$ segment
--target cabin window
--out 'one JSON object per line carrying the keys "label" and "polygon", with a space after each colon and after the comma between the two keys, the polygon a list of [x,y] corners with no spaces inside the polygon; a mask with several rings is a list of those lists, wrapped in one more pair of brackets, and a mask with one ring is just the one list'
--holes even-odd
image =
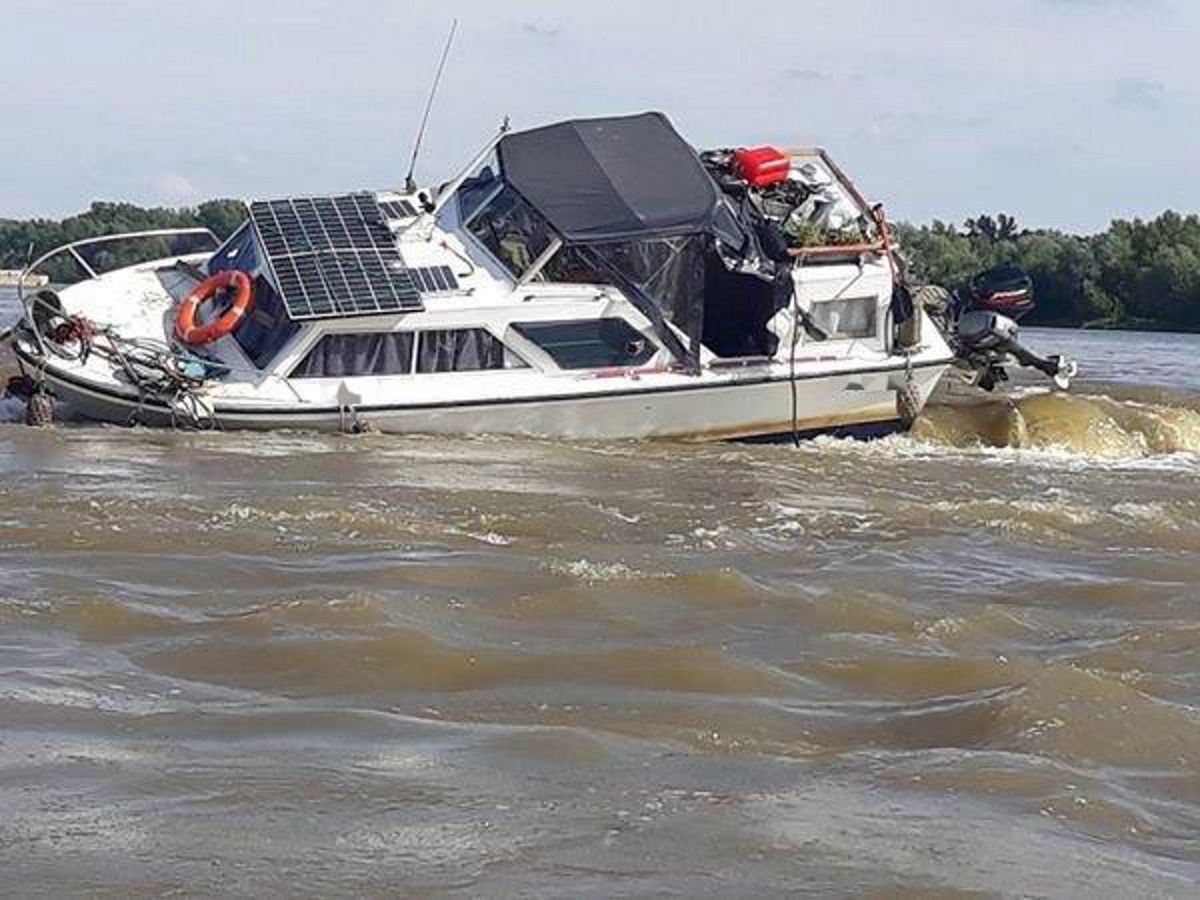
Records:
{"label": "cabin window", "polygon": [[479,328],[450,330],[432,330],[420,332],[416,371],[423,374],[525,368],[528,364],[485,329]]}
{"label": "cabin window", "polygon": [[537,280],[555,283],[606,285],[611,283],[611,276],[599,268],[591,257],[578,247],[571,245],[565,245],[556,253],[537,276]]}
{"label": "cabin window", "polygon": [[254,279],[254,305],[249,314],[233,335],[242,350],[258,369],[265,369],[299,329],[299,325],[289,319],[283,302],[267,279],[261,276]]}
{"label": "cabin window", "polygon": [[519,323],[512,326],[517,333],[540,347],[563,369],[634,367],[644,364],[658,351],[657,346],[623,319],[611,317],[582,321],[540,322]]}
{"label": "cabin window", "polygon": [[[246,224],[208,261],[207,270],[210,275],[223,271],[235,270],[244,272],[253,278],[254,303],[249,315],[232,335],[249,360],[260,370],[266,368],[299,329],[298,325],[288,317],[285,306],[269,280],[257,272],[259,268],[258,249],[254,230]],[[219,317],[231,301],[218,298],[204,314]]]}
{"label": "cabin window", "polygon": [[463,181],[456,194],[460,222],[467,222],[489,197],[494,193],[501,183],[497,174],[499,167],[494,151],[477,172]]}
{"label": "cabin window", "polygon": [[256,240],[250,225],[246,224],[241,227],[210,259],[207,265],[209,275],[224,271],[235,269],[252,274],[258,265]]}
{"label": "cabin window", "polygon": [[875,337],[877,333],[877,299],[873,297],[864,297],[815,302],[811,310],[811,316],[815,323],[832,338],[860,338]]}
{"label": "cabin window", "polygon": [[330,334],[323,336],[291,373],[292,378],[321,378],[410,374],[412,370],[414,334],[410,332],[364,333]]}
{"label": "cabin window", "polygon": [[509,271],[518,280],[550,246],[555,237],[544,219],[511,188],[505,187],[481,209],[479,213],[467,223],[467,228]]}

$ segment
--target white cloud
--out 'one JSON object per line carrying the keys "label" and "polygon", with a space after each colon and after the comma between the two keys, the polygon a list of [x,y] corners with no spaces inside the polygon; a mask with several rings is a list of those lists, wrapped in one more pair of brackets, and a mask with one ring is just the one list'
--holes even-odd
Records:
{"label": "white cloud", "polygon": [[[71,3],[75,28],[63,32],[57,4],[39,0],[0,0],[6,12],[0,68],[0,120],[22,123],[0,158],[0,187],[9,197],[0,214],[67,214],[100,197],[188,205],[211,196],[283,196],[395,185],[400,181],[452,16],[461,23],[416,172],[422,182],[449,178],[509,114],[518,129],[568,117],[663,109],[687,138],[702,146],[768,142],[826,145],[870,194],[888,200],[899,217],[957,219],[993,208],[1015,211],[1030,225],[1102,228],[1112,215],[1153,215],[1166,206],[1200,209],[1200,181],[1192,177],[1200,124],[1200,69],[1194,62],[1200,3],[1177,0],[1016,0],[1000,5],[947,0],[846,0],[825,6],[811,23],[798,3],[791,27],[773,27],[780,5],[761,0],[693,0],[684,7],[636,0],[572,3],[555,0],[295,0],[283,3],[208,0],[203,4],[132,0]],[[271,65],[212,65],[214,45],[229,59],[258,59],[269,41]],[[1111,127],[1117,114],[1137,118],[1137,129]]]}
{"label": "white cloud", "polygon": [[182,174],[173,172],[162,175],[156,182],[155,186],[161,198],[171,202],[184,202],[194,199],[199,196],[199,192],[190,180]]}
{"label": "white cloud", "polygon": [[1160,82],[1141,78],[1122,78],[1114,82],[1111,87],[1111,101],[1119,107],[1147,110],[1154,110],[1162,107],[1167,93],[1166,86]]}

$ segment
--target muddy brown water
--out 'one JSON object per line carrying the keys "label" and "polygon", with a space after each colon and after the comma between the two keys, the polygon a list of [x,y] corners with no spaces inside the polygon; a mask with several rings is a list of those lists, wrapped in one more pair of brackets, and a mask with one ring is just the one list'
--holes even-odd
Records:
{"label": "muddy brown water", "polygon": [[566,895],[1195,896],[1200,870],[1200,387],[1192,370],[1200,338],[1035,332],[1038,345],[1072,344],[1098,378],[1065,398],[1027,391],[1015,401],[934,405],[911,435],[867,444],[820,440],[802,446],[569,444],[520,440],[171,433],[96,427],[0,428],[0,870],[8,896]]}

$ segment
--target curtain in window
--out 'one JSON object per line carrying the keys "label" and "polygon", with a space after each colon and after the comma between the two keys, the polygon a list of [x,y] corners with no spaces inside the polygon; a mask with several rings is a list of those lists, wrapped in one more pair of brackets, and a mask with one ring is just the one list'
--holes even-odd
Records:
{"label": "curtain in window", "polygon": [[484,329],[463,329],[427,331],[422,332],[418,350],[417,371],[423,373],[470,371],[505,368],[505,355],[503,345]]}
{"label": "curtain in window", "polygon": [[411,373],[413,333],[358,333],[354,334],[330,334],[322,338],[293,372],[291,377],[345,377],[369,375],[405,374]]}

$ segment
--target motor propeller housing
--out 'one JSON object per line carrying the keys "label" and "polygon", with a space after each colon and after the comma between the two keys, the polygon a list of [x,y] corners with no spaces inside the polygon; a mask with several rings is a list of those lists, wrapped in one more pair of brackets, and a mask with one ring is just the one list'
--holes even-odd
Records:
{"label": "motor propeller housing", "polygon": [[987,390],[992,390],[997,382],[1009,379],[1004,367],[1011,358],[1024,367],[1034,368],[1053,380],[1059,389],[1066,390],[1077,373],[1077,363],[1060,355],[1040,356],[1019,343],[1019,327],[1013,319],[996,312],[984,310],[972,310],[962,314],[957,321],[958,355],[979,372],[977,384]]}
{"label": "motor propeller housing", "polygon": [[1003,266],[975,275],[961,291],[952,292],[934,288],[923,288],[921,295],[935,302],[925,302],[925,308],[939,324],[955,349],[960,366],[975,371],[975,385],[991,392],[997,384],[1008,380],[1007,365],[1013,363],[1038,370],[1053,380],[1058,389],[1066,390],[1077,373],[1077,363],[1061,355],[1040,356],[1027,348],[1019,341],[1019,328],[1016,319],[1034,309],[1032,281],[1026,273],[1013,266]]}

